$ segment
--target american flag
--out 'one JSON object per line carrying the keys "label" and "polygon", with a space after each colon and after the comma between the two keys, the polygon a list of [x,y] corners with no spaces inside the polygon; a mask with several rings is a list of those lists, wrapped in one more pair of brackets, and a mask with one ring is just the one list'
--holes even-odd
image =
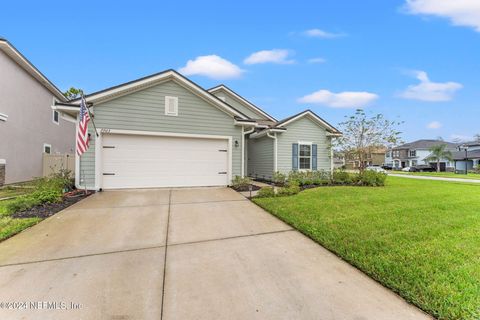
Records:
{"label": "american flag", "polygon": [[81,99],[80,108],[79,120],[77,130],[77,138],[76,145],[77,155],[80,156],[85,152],[86,152],[89,146],[88,122],[90,121],[89,113],[86,104],[84,97],[82,95]]}

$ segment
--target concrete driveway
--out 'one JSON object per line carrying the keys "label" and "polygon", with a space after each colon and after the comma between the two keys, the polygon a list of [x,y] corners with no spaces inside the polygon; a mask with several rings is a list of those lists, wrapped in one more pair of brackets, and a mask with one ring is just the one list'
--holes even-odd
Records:
{"label": "concrete driveway", "polygon": [[195,189],[110,191],[96,194],[0,244],[0,319],[357,319],[431,319],[423,313],[315,243],[256,206],[234,191],[224,188],[201,188]]}

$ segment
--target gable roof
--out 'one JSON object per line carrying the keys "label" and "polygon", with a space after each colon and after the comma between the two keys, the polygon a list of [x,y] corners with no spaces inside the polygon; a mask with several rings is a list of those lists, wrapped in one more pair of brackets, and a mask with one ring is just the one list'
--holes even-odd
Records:
{"label": "gable roof", "polygon": [[434,146],[443,144],[447,145],[448,150],[449,149],[453,149],[457,147],[457,144],[440,140],[432,139],[423,139],[419,140],[404,144],[393,148],[394,149],[429,149]]}
{"label": "gable roof", "polygon": [[280,128],[285,126],[306,116],[308,116],[318,124],[322,126],[332,133],[341,135],[342,134],[339,130],[334,127],[311,110],[307,109],[307,110],[301,112],[290,117],[284,119],[276,123],[277,124],[273,127],[276,128]]}
{"label": "gable roof", "polygon": [[[131,93],[171,80],[189,90],[193,93],[214,105],[234,117],[237,117],[241,119],[249,119],[249,117],[212,94],[207,91],[192,81],[172,69],[169,69],[164,71],[121,84],[86,95],[85,96],[86,100],[91,103],[102,103],[119,97]],[[68,101],[71,103],[79,102],[80,98],[78,98]]]}
{"label": "gable roof", "polygon": [[0,48],[3,52],[23,69],[31,76],[36,80],[48,90],[57,98],[61,101],[67,101],[62,92],[45,76],[24,56],[6,39],[0,38]]}
{"label": "gable roof", "polygon": [[257,106],[252,103],[234,91],[223,84],[214,87],[207,90],[209,92],[213,94],[215,92],[222,90],[226,92],[241,102],[242,104],[255,113],[266,118],[271,121],[277,121],[274,117],[270,115]]}

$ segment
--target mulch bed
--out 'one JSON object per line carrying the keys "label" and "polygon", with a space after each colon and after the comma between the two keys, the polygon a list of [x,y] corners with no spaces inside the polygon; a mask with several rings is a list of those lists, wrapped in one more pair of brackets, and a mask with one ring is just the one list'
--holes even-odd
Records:
{"label": "mulch bed", "polygon": [[[244,186],[246,187],[242,187],[236,188],[232,187],[235,191],[242,192],[251,190],[249,188],[249,186]],[[256,191],[262,188],[256,185],[250,184],[251,188],[252,186],[252,191]]]}
{"label": "mulch bed", "polygon": [[27,210],[14,213],[10,217],[17,218],[30,218],[37,217],[43,219],[49,217],[62,210],[93,194],[94,193],[89,191],[85,196],[85,190],[75,190],[65,194],[63,198],[62,202],[56,203],[48,203],[41,205],[35,206]]}

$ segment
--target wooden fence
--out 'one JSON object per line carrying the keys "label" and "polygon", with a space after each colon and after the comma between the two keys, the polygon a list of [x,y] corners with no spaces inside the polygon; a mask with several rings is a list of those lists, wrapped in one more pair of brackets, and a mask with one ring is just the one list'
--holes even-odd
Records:
{"label": "wooden fence", "polygon": [[75,170],[75,158],[73,154],[49,154],[43,153],[43,177],[48,176],[54,173],[58,173],[62,170],[66,170],[71,171],[72,176],[74,176]]}

